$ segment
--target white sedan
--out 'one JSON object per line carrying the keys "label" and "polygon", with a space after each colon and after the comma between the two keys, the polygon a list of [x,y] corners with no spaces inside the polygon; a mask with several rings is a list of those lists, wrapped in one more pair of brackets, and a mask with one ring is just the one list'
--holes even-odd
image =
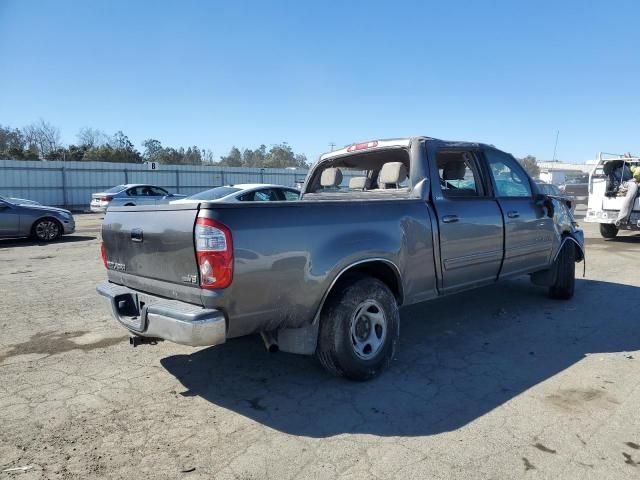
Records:
{"label": "white sedan", "polygon": [[294,201],[299,199],[300,192],[295,188],[269,184],[234,184],[236,185],[221,186],[210,189],[190,196],[182,199],[171,201],[170,204],[198,203],[206,201],[225,202],[266,201]]}

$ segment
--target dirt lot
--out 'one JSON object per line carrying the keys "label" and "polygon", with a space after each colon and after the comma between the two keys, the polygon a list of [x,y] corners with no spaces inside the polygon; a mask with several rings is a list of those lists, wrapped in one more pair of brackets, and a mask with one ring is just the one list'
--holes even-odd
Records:
{"label": "dirt lot", "polygon": [[28,241],[0,241],[0,478],[217,478],[221,479],[360,478],[639,478],[640,472],[640,234],[624,234],[616,241],[602,241],[593,226],[587,225],[587,277],[578,281],[575,299],[568,302],[548,300],[544,291],[522,279],[403,310],[400,349],[390,371],[370,383],[353,383],[329,377],[312,358],[266,353],[259,337],[237,339],[217,348],[196,349],[165,343],[131,349],[124,331],[110,318],[93,288],[105,276],[99,253],[99,216],[78,215],[78,233],[52,245],[38,245]]}

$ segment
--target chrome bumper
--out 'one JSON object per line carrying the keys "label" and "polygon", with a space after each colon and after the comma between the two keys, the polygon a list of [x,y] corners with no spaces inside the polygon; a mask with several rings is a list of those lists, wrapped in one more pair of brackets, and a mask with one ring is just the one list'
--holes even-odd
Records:
{"label": "chrome bumper", "polygon": [[106,299],[110,310],[115,319],[134,335],[155,338],[159,338],[181,344],[193,346],[211,346],[221,344],[226,341],[226,322],[223,313],[218,310],[204,308],[175,300],[169,300],[139,292],[104,280],[96,288],[97,292]]}

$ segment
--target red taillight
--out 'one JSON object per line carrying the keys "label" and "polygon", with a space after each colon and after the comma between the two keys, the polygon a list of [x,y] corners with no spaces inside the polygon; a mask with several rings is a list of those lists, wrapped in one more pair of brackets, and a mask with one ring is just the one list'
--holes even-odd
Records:
{"label": "red taillight", "polygon": [[104,196],[99,200],[103,201],[107,201],[110,202],[113,198],[113,196],[109,195],[105,196]]}
{"label": "red taillight", "polygon": [[197,261],[199,270],[200,284],[201,288],[211,289],[226,288],[231,284],[233,272],[233,253],[231,232],[227,227],[213,220],[205,218],[197,218],[194,234]]}
{"label": "red taillight", "polygon": [[101,242],[101,255],[104,266],[107,268],[107,263],[106,250],[103,242]]}
{"label": "red taillight", "polygon": [[375,147],[378,145],[378,141],[371,141],[369,142],[361,143],[352,145],[347,148],[347,151],[350,152],[355,151],[362,150]]}

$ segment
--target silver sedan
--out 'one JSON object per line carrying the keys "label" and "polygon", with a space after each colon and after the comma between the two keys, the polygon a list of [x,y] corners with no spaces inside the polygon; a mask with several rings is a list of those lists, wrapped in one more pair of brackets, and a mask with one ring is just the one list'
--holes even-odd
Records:
{"label": "silver sedan", "polygon": [[119,185],[102,192],[93,193],[91,198],[90,209],[93,212],[97,212],[104,213],[109,205],[127,206],[144,205],[153,205],[163,203],[167,203],[172,200],[183,198],[186,196],[184,195],[170,193],[162,187],[146,184],[128,184],[124,185]]}

